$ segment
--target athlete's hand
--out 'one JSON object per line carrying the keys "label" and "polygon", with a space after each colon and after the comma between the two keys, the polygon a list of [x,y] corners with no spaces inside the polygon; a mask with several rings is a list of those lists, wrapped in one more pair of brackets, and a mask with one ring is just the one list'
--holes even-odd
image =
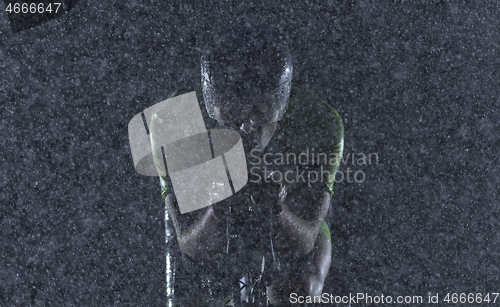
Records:
{"label": "athlete's hand", "polygon": [[257,206],[262,206],[266,208],[270,208],[274,206],[281,206],[284,202],[287,194],[286,190],[286,186],[281,182],[277,183],[272,181],[268,182],[248,183],[250,191],[250,196],[253,204]]}

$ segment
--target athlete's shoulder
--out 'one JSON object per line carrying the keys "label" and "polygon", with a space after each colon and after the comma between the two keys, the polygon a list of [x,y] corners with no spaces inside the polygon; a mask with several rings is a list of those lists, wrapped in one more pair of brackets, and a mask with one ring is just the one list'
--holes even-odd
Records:
{"label": "athlete's shoulder", "polygon": [[344,131],[341,118],[338,113],[332,105],[322,99],[309,89],[299,86],[295,86],[291,89],[289,104],[287,110],[280,123],[280,146],[282,150],[293,152],[302,152],[308,148],[310,151],[314,148],[315,152],[328,154],[335,153],[342,153],[343,145]]}

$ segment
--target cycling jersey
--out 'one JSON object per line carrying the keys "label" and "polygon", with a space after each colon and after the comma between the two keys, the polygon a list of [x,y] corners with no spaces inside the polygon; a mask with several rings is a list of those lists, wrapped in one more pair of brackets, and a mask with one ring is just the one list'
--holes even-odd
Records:
{"label": "cycling jersey", "polygon": [[[336,110],[329,104],[322,100],[311,91],[303,87],[293,86],[291,92],[287,110],[283,118],[279,123],[270,143],[263,152],[246,153],[249,158],[247,162],[249,170],[249,181],[255,181],[260,180],[268,182],[276,182],[281,181],[288,185],[316,185],[319,181],[322,186],[326,186],[332,196],[335,178],[335,174],[339,167],[343,150],[343,141],[344,133],[342,121]],[[213,130],[216,126],[216,122],[209,117],[204,106],[202,95],[197,90],[197,96],[207,128]],[[171,184],[168,175],[160,178],[162,200],[170,192]],[[263,178],[263,171],[270,172],[274,171],[274,175],[270,178]]]}
{"label": "cycling jersey", "polygon": [[[334,176],[340,165],[343,148],[343,138],[344,134],[342,120],[334,108],[305,87],[292,87],[288,107],[282,119],[278,124],[270,142],[264,151],[247,153],[247,161],[249,180],[247,187],[231,197],[213,206],[229,204],[239,197],[247,200],[241,201],[251,210],[250,196],[258,185],[275,184],[284,186],[290,195],[285,202],[288,208],[297,215],[307,220],[311,220],[311,206],[316,205],[313,195],[323,191],[333,195]],[[189,298],[194,286],[196,292],[204,297],[224,297],[232,286],[223,286],[230,283],[232,279],[227,277],[230,269],[238,274],[237,263],[230,263],[231,268],[227,268],[229,262],[224,258],[208,263],[195,260],[186,255],[182,255],[182,270],[178,271],[176,286],[178,290],[176,297]],[[239,218],[232,220],[237,229],[232,231],[242,230],[249,232],[248,237],[254,236],[256,241],[269,242],[261,239],[268,237],[257,233],[269,231],[264,219],[259,218],[255,210]],[[280,266],[284,274],[295,271],[310,264],[314,254],[314,250],[289,264]],[[197,96],[207,129],[213,129],[217,127],[216,121],[209,117],[204,104],[201,92],[197,90]],[[183,215],[184,219],[181,222],[183,230],[199,218],[205,210],[201,209]],[[162,198],[173,191],[168,175],[160,178]],[[331,237],[327,222],[321,221],[319,233],[327,238],[331,247]],[[253,243],[233,246],[243,254],[248,254]],[[252,248],[264,253],[266,246],[260,245]],[[218,284],[213,282],[222,275],[226,276],[223,282]],[[249,224],[249,227],[238,227],[243,223]],[[267,271],[270,264],[265,264]]]}

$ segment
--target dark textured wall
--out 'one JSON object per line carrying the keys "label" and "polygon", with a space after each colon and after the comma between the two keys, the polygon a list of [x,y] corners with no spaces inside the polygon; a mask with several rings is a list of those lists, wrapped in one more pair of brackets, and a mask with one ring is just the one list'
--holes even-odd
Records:
{"label": "dark textured wall", "polygon": [[166,98],[175,88],[198,81],[196,52],[219,26],[247,20],[279,26],[288,39],[295,58],[294,81],[307,86],[338,109],[345,122],[345,153],[379,153],[379,163],[366,166],[342,165],[340,170],[364,170],[367,179],[361,183],[338,183],[328,218],[333,236],[333,264],[324,290],[336,294],[363,292],[374,294],[427,296],[427,292],[499,292],[500,217],[499,212],[500,163],[499,159],[500,81],[500,9],[497,2],[449,3],[445,1],[391,3],[375,1],[286,4],[240,4],[235,8],[168,4],[164,1],[107,1],[83,0],[67,14],[32,29],[12,34],[5,13],[0,11],[0,104],[1,126],[0,209],[0,306],[122,305],[161,306],[165,302],[164,215],[157,179],[138,176],[133,167],[127,135],[128,120],[145,108]]}

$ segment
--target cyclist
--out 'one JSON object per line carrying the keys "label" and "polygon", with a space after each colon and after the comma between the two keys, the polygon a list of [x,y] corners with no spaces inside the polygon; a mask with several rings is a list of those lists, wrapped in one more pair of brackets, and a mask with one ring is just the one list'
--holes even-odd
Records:
{"label": "cyclist", "polygon": [[[200,265],[208,268],[212,275],[203,278],[212,281],[213,289],[215,279],[225,280],[223,276],[215,277],[213,272],[223,270],[229,272],[242,263],[257,263],[251,274],[242,279],[242,283],[253,283],[267,275],[265,282],[267,297],[271,303],[285,301],[292,292],[307,295],[320,295],[331,263],[331,236],[325,220],[333,193],[334,176],[339,166],[343,148],[343,126],[338,113],[308,89],[292,86],[292,60],[287,48],[278,35],[266,26],[254,28],[243,27],[239,30],[222,35],[212,46],[207,46],[201,57],[201,91],[198,98],[205,108],[204,113],[208,128],[228,128],[240,131],[249,167],[249,180],[247,186],[231,197],[209,207],[181,215],[167,176],[160,178],[165,205],[176,232],[178,244],[187,265],[192,271],[203,270]],[[227,260],[229,254],[238,254],[237,263]],[[269,228],[265,221],[266,212],[270,212]],[[219,289],[225,287],[219,283]]]}

